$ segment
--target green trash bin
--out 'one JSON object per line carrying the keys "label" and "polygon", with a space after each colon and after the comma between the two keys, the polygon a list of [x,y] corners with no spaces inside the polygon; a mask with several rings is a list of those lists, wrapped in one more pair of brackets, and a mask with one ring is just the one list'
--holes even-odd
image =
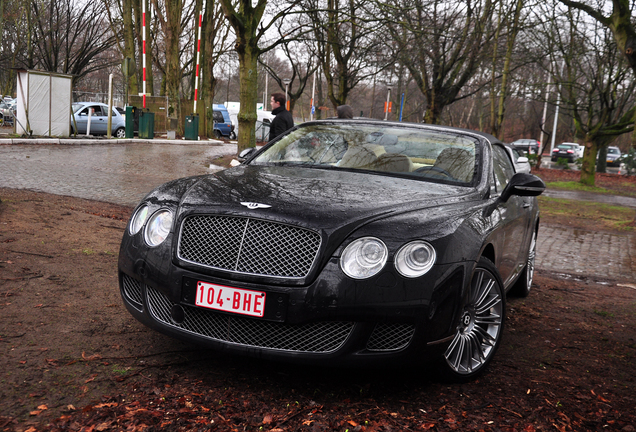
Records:
{"label": "green trash bin", "polygon": [[189,116],[186,116],[185,127],[185,136],[184,136],[186,140],[198,140],[199,132],[198,134],[199,128],[199,118],[198,114],[193,114]]}
{"label": "green trash bin", "polygon": [[138,111],[136,107],[132,106],[125,106],[125,138],[134,138],[135,129],[138,129],[138,122],[139,124],[138,115]]}
{"label": "green trash bin", "polygon": [[154,139],[154,113],[150,112],[146,108],[139,113],[139,138],[146,139]]}

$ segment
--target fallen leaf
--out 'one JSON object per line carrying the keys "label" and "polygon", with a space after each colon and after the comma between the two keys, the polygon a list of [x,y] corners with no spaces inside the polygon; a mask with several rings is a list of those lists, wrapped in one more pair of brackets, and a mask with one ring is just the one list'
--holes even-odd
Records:
{"label": "fallen leaf", "polygon": [[263,420],[263,424],[271,424],[273,419],[271,414],[266,414]]}
{"label": "fallen leaf", "polygon": [[85,383],[91,382],[91,381],[95,380],[95,378],[99,375],[97,374],[92,374],[94,375],[90,375],[92,376],[86,380]]}
{"label": "fallen leaf", "polygon": [[90,356],[86,356],[85,352],[82,352],[82,358],[87,361],[90,361],[99,359],[103,358],[100,356],[102,355],[96,354]]}
{"label": "fallen leaf", "polygon": [[104,403],[95,405],[94,408],[112,407],[114,407],[118,406],[118,403],[116,402],[111,402],[109,403]]}
{"label": "fallen leaf", "polygon": [[46,410],[48,409],[47,405],[41,405],[37,407],[39,410]]}

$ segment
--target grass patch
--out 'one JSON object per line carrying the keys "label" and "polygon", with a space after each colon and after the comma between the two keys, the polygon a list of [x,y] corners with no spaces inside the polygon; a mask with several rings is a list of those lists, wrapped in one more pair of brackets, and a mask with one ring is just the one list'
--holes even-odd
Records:
{"label": "grass patch", "polygon": [[592,228],[597,227],[611,230],[628,231],[634,231],[633,225],[636,215],[634,209],[626,207],[593,202],[562,199],[539,196],[539,204],[542,218],[555,219],[555,222],[571,225],[575,224],[583,227]]}
{"label": "grass patch", "polygon": [[567,190],[574,191],[581,191],[599,193],[613,193],[613,191],[601,187],[593,186],[588,186],[576,181],[556,181],[546,183],[546,186],[551,189]]}

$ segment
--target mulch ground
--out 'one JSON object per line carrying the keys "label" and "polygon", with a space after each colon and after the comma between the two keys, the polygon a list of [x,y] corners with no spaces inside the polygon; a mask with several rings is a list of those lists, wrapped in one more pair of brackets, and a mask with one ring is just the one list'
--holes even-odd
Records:
{"label": "mulch ground", "polygon": [[230,431],[532,431],[635,430],[636,384],[636,284],[618,277],[614,281],[580,280],[538,271],[531,294],[527,299],[509,298],[503,342],[487,373],[472,383],[456,384],[440,381],[431,366],[419,362],[410,367],[363,370],[297,366],[226,355],[174,340],[145,328],[127,313],[119,296],[116,273],[118,247],[130,208],[72,198],[0,188],[0,431],[202,431],[207,430]]}

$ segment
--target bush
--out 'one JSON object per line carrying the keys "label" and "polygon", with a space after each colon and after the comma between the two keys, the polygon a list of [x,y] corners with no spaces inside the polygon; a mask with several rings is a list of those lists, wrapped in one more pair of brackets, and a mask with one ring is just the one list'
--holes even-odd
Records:
{"label": "bush", "polygon": [[628,153],[622,154],[621,161],[624,165],[626,170],[625,175],[636,175],[636,149],[632,147]]}
{"label": "bush", "polygon": [[568,159],[566,158],[557,158],[556,165],[561,168],[564,169],[570,169],[569,166]]}

